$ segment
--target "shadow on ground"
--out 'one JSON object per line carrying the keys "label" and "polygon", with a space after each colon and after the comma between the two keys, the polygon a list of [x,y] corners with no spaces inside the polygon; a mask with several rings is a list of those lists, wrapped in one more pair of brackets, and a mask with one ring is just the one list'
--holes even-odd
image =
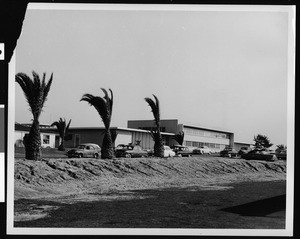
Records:
{"label": "shadow on ground", "polygon": [[241,205],[226,208],[220,210],[228,212],[239,214],[243,216],[249,216],[264,217],[271,214],[283,211],[285,211],[286,207],[286,194],[278,196],[252,202]]}
{"label": "shadow on ground", "polygon": [[28,213],[34,208],[55,208],[49,212],[48,216],[34,220],[15,221],[14,227],[55,227],[59,228],[63,227],[84,228],[203,228],[208,229],[212,228],[245,229],[285,229],[285,202],[284,196],[286,188],[285,181],[270,182],[248,182],[230,185],[223,190],[202,190],[195,188],[173,188],[157,190],[141,190],[131,191],[132,195],[139,196],[123,200],[99,200],[69,203],[65,203],[54,201],[20,199],[15,201],[15,213],[19,212]]}

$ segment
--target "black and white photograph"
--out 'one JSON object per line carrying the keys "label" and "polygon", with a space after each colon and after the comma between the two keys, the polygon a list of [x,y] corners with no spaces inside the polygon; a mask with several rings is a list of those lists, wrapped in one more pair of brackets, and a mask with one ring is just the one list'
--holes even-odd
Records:
{"label": "black and white photograph", "polygon": [[188,235],[293,236],[295,64],[295,5],[222,5],[96,4],[28,3],[20,35],[10,63],[8,111],[7,234],[92,235]]}

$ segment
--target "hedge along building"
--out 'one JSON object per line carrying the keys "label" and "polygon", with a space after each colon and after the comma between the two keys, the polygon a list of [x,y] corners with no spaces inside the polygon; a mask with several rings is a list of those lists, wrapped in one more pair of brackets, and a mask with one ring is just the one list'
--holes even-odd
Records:
{"label": "hedge along building", "polygon": [[[68,148],[76,147],[80,144],[87,143],[95,143],[101,146],[103,140],[105,128],[101,127],[70,127],[68,131],[68,136],[69,140],[65,141],[65,147],[70,147]],[[121,144],[127,144],[132,143],[134,144],[139,143],[143,149],[152,149],[154,145],[154,142],[148,130],[135,129],[118,127],[111,127],[111,130],[115,130],[117,132],[117,136],[115,141],[114,146]],[[174,133],[163,132],[162,135],[164,143],[168,145],[174,135]]]}
{"label": "hedge along building", "polygon": [[[234,147],[234,133],[230,132],[207,128],[186,124],[179,123],[178,119],[169,119],[165,120],[160,120],[160,127],[161,132],[166,132],[173,133],[174,135],[180,132],[184,132],[184,140],[183,145],[193,147],[208,146],[212,151],[219,152],[227,146]],[[134,128],[138,129],[147,130],[155,129],[154,120],[128,120],[128,128]],[[173,138],[168,144],[169,145],[178,144]]]}

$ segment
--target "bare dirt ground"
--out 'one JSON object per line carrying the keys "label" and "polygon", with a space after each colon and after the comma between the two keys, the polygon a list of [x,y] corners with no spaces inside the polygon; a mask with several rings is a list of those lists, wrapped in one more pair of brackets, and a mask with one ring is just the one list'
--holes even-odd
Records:
{"label": "bare dirt ground", "polygon": [[[158,158],[116,159],[112,160],[90,159],[46,159],[42,161],[30,161],[22,159],[15,159],[15,227],[153,227],[234,228],[285,228],[284,200],[286,173],[286,161],[268,162],[206,156],[201,157],[179,158],[180,157],[162,159]],[[235,206],[244,205],[240,208]]]}

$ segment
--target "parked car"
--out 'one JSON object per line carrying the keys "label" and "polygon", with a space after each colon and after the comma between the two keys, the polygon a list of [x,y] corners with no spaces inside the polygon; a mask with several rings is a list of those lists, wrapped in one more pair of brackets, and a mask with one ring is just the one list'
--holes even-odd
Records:
{"label": "parked car", "polygon": [[176,155],[176,153],[168,146],[164,146],[164,157],[172,157]]}
{"label": "parked car", "polygon": [[192,150],[185,146],[178,145],[174,145],[173,147],[172,145],[172,150],[175,152],[176,156],[184,157],[188,157],[192,156],[193,152]]}
{"label": "parked car", "polygon": [[221,151],[220,152],[220,156],[223,157],[231,157],[229,158],[233,157],[237,157],[238,156],[238,152],[234,149],[231,147],[226,147]]}
{"label": "parked car", "polygon": [[287,154],[287,150],[286,149],[282,150],[278,151],[279,150],[275,151],[275,154],[277,158],[282,160],[286,160]]}
{"label": "parked car", "polygon": [[268,150],[266,149],[254,149],[247,153],[242,155],[241,157],[244,159],[249,160],[261,160],[272,161],[276,161],[278,159],[276,155]]}
{"label": "parked car", "polygon": [[244,146],[246,147],[241,147],[241,148],[238,152],[239,155],[242,155],[251,151],[251,149],[252,148],[248,147]]}
{"label": "parked car", "polygon": [[69,150],[66,154],[69,158],[76,157],[80,158],[85,157],[91,157],[98,158],[101,154],[101,149],[99,145],[91,143],[85,143],[87,144],[82,144],[77,147],[77,148]]}
{"label": "parked car", "polygon": [[202,154],[200,155],[205,154],[211,154],[211,149],[207,146],[203,146],[199,147],[193,150],[193,154]]}
{"label": "parked car", "polygon": [[124,157],[128,158],[135,157],[148,157],[148,153],[145,149],[144,151],[141,146],[137,145],[133,145],[129,144],[131,145],[118,145],[115,150],[115,153],[116,157]]}

